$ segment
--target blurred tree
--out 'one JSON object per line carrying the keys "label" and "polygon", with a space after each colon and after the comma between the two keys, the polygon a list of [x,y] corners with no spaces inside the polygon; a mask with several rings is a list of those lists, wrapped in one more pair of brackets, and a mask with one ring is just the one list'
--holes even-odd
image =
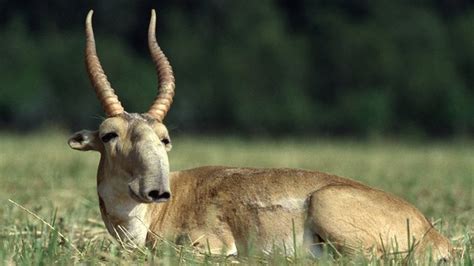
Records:
{"label": "blurred tree", "polygon": [[34,129],[46,125],[57,124],[74,129],[96,125],[102,112],[84,72],[83,53],[84,39],[83,32],[84,16],[90,8],[95,10],[94,24],[100,57],[108,76],[126,108],[133,112],[146,111],[156,92],[156,75],[147,51],[146,34],[150,9],[158,9],[158,37],[161,45],[173,64],[177,80],[177,97],[166,122],[174,132],[193,132],[278,135],[287,134],[311,135],[318,134],[366,136],[390,134],[416,134],[431,136],[452,136],[474,132],[474,77],[474,55],[473,6],[470,1],[347,1],[309,0],[215,1],[198,2],[190,0],[145,2],[141,1],[112,1],[68,2],[52,0],[47,3],[36,0],[14,1],[0,0],[0,124],[4,128]]}

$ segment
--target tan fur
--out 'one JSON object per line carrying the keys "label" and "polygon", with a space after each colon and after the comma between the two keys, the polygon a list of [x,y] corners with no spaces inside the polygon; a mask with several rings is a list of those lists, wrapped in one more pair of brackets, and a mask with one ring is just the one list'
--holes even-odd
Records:
{"label": "tan fur", "polygon": [[[176,239],[183,235],[188,235],[191,241],[201,238],[197,246],[204,249],[208,240],[213,250],[231,250],[234,244],[244,250],[248,241],[255,241],[262,250],[271,250],[274,244],[281,247],[284,240],[289,251],[293,246],[293,221],[295,226],[298,245],[302,246],[305,227],[324,240],[332,243],[341,251],[349,254],[363,250],[369,253],[374,250],[381,256],[385,248],[387,253],[396,239],[400,251],[407,251],[407,220],[409,221],[416,252],[421,253],[432,247],[434,257],[447,259],[450,255],[450,245],[448,240],[439,234],[418,210],[406,202],[388,193],[371,188],[352,180],[318,172],[294,169],[261,169],[214,167],[204,167],[195,169],[171,173],[171,189],[174,195],[170,202],[163,204],[152,204],[149,216],[156,218],[151,221],[150,230],[161,236]],[[299,206],[290,209],[285,203],[285,199],[304,199]],[[153,234],[148,234],[148,241],[153,241]]]}
{"label": "tan fur", "polygon": [[[98,150],[101,154],[97,178],[99,200],[103,219],[110,233],[121,240],[132,241],[140,245],[146,244],[153,245],[157,236],[167,238],[179,243],[189,243],[206,253],[209,247],[213,253],[233,254],[246,252],[249,242],[265,251],[271,252],[275,247],[293,252],[294,240],[299,247],[317,254],[320,242],[329,242],[341,252],[348,254],[362,252],[381,255],[393,252],[407,252],[411,248],[418,257],[426,256],[430,249],[435,259],[449,259],[451,247],[449,241],[437,232],[430,223],[415,207],[395,196],[349,179],[314,171],[295,169],[260,169],[211,166],[170,173],[166,151],[171,148],[170,142],[165,145],[162,140],[169,139],[166,126],[144,115],[125,114],[121,116],[106,119],[101,125],[98,132],[80,131],[69,140],[70,147],[81,150]],[[135,191],[140,192],[149,185],[167,183],[172,196],[166,203],[153,203],[141,196],[129,191],[130,184],[139,184]],[[99,138],[110,132],[114,132],[119,136],[103,144]],[[408,237],[407,222],[410,232]]]}

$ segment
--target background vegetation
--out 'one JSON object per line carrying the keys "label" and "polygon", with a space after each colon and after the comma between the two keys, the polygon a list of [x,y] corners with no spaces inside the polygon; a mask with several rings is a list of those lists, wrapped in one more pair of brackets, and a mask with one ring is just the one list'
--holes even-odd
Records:
{"label": "background vegetation", "polygon": [[84,70],[83,53],[84,41],[83,22],[88,9],[95,9],[95,25],[99,53],[110,79],[126,108],[133,112],[142,112],[148,107],[156,91],[156,79],[146,44],[146,33],[151,7],[158,10],[158,40],[174,66],[177,79],[177,96],[167,122],[173,133],[204,133],[287,135],[347,135],[363,137],[377,135],[405,135],[423,137],[469,136],[474,130],[474,15],[473,2],[466,0],[411,1],[327,0],[197,1],[188,0],[170,1],[71,1],[51,0],[47,2],[34,0],[14,1],[2,0],[0,6],[0,127],[14,129],[31,129],[55,124],[71,129],[97,126],[97,115],[102,114]]}

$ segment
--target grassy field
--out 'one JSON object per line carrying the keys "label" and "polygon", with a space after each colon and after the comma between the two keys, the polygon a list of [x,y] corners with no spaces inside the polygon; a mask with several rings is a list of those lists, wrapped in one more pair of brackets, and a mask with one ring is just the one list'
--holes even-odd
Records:
{"label": "grassy field", "polygon": [[[45,132],[31,135],[0,134],[0,261],[4,264],[33,264],[108,263],[127,264],[133,261],[148,264],[213,263],[229,264],[237,261],[247,264],[261,263],[284,264],[298,264],[319,263],[323,264],[354,263],[376,264],[376,261],[360,257],[356,259],[328,255],[318,260],[313,259],[263,255],[256,251],[252,256],[235,258],[213,257],[195,253],[187,247],[180,247],[164,242],[156,250],[142,249],[132,250],[122,247],[110,238],[101,221],[96,195],[95,178],[99,155],[93,152],[83,153],[71,150],[66,146],[67,135]],[[173,139],[173,149],[170,154],[171,170],[191,168],[204,165],[220,165],[266,167],[285,167],[313,169],[353,178],[375,187],[394,193],[415,204],[452,242],[456,248],[455,264],[472,264],[474,247],[474,164],[473,143],[467,142],[441,143],[401,143],[390,141],[357,142],[349,141],[256,140],[234,139],[194,138],[183,137]],[[45,219],[44,223],[32,214]],[[52,224],[54,230],[48,227],[46,223]],[[404,263],[400,258],[395,264]],[[14,205],[9,198],[20,205]]]}

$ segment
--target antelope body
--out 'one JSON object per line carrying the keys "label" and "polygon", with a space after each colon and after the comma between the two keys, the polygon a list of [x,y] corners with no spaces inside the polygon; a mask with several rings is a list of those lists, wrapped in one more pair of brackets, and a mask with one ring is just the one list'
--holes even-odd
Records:
{"label": "antelope body", "polygon": [[270,252],[277,247],[293,252],[294,243],[317,256],[321,252],[320,243],[330,242],[341,252],[351,254],[361,251],[381,255],[386,252],[395,251],[404,252],[411,250],[420,257],[430,252],[435,259],[449,259],[451,249],[450,244],[415,207],[395,196],[349,179],[314,171],[294,169],[259,169],[210,166],[170,173],[167,152],[172,148],[168,131],[162,122],[171,104],[175,86],[173,73],[169,62],[157,44],[155,34],[155,14],[153,10],[149,28],[149,48],[157,69],[160,86],[159,93],[149,111],[143,114],[125,112],[106,77],[97,57],[92,27],[92,10],[86,18],[86,64],[90,79],[107,116],[97,131],[81,131],[74,134],[69,140],[70,147],[78,150],[95,150],[101,154],[97,177],[97,185],[101,214],[107,229],[114,237],[140,245],[151,244],[159,237],[169,238],[179,243],[187,240],[199,249],[210,250],[214,253],[234,254],[245,251],[249,243]]}

